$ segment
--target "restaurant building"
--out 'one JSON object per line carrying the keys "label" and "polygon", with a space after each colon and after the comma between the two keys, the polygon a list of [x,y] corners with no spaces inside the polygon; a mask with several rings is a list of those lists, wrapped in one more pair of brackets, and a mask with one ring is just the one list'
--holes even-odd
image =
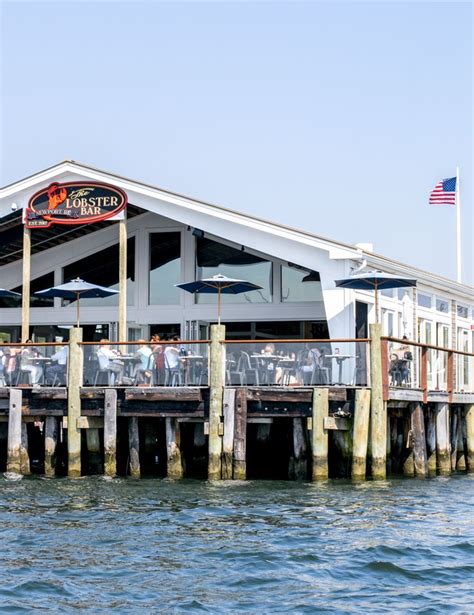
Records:
{"label": "restaurant building", "polygon": [[[382,291],[380,301],[383,334],[471,352],[474,347],[474,288],[373,253],[369,245],[349,245],[184,196],[71,161],[66,161],[0,189],[0,287],[21,292],[25,274],[30,281],[29,335],[37,342],[67,339],[69,329],[75,321],[75,303],[55,298],[36,298],[34,292],[78,278],[119,290],[120,253],[123,265],[122,288],[126,288],[126,305],[121,306],[128,340],[175,333],[186,339],[207,339],[210,324],[216,321],[216,297],[212,295],[190,295],[174,285],[219,273],[258,284],[262,290],[223,297],[222,321],[226,324],[228,339],[312,339],[368,337],[368,324],[375,321],[374,297],[372,292],[336,288],[334,281],[360,271],[376,270],[417,279],[417,288]],[[119,297],[115,296],[81,300],[81,321],[86,342],[104,338],[119,339]],[[20,341],[25,308],[16,299],[0,299],[0,340]],[[49,202],[57,197],[64,215],[62,223],[53,223],[35,203],[35,195],[49,195]],[[68,207],[82,211],[73,221],[64,222]],[[25,273],[25,241],[31,244],[31,261]],[[122,196],[126,204],[116,215],[112,215]],[[100,186],[108,185],[110,197],[100,196]],[[107,216],[102,213],[110,205]]]}

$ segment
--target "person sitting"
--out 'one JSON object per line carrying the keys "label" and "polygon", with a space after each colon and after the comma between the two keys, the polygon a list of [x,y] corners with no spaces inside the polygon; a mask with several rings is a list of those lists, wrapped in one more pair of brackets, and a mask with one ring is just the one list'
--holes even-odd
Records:
{"label": "person sitting", "polygon": [[152,373],[151,374],[150,358],[152,351],[144,339],[141,339],[136,342],[140,345],[134,356],[135,363],[134,376],[136,383],[143,383],[147,379],[150,381]]}
{"label": "person sitting", "polygon": [[[174,344],[166,347],[164,353],[164,357],[166,373],[166,384],[172,384],[176,377],[180,381],[181,374],[180,370],[181,364],[180,352],[178,346]],[[171,341],[179,341],[179,336],[174,336]]]}
{"label": "person sitting", "polygon": [[303,363],[300,367],[301,377],[304,384],[321,384],[321,380],[322,356],[320,350],[316,347],[309,349],[303,358]]}
{"label": "person sitting", "polygon": [[401,377],[400,365],[400,361],[396,353],[392,352],[390,356],[389,373],[392,385],[396,386],[400,386],[402,378]]}
{"label": "person sitting", "polygon": [[[43,375],[43,368],[34,361],[35,358],[41,356],[41,355],[37,348],[26,346],[21,349],[20,356],[20,370],[30,374],[31,381],[31,385],[35,387],[39,386],[39,382]],[[33,344],[33,340],[29,339],[24,344]]]}
{"label": "person sitting", "polygon": [[124,364],[120,359],[120,354],[118,351],[111,349],[109,340],[104,338],[100,340],[100,344],[97,354],[100,371],[106,371],[109,373],[110,383],[114,382],[119,386],[122,384],[124,368]]}
{"label": "person sitting", "polygon": [[403,382],[408,382],[410,374],[409,366],[409,362],[413,360],[413,355],[410,348],[408,344],[408,338],[404,335],[402,339],[402,343],[398,347],[393,350],[394,354],[398,357],[398,369],[400,373],[400,385]]}
{"label": "person sitting", "polygon": [[51,356],[52,364],[46,367],[45,381],[52,386],[53,386],[57,379],[59,387],[66,383],[66,373],[69,348],[68,346],[63,346]]}

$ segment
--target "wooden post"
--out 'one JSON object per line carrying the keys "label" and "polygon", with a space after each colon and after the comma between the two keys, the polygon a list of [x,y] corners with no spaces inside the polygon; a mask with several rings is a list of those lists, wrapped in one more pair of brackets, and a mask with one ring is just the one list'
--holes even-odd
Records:
{"label": "wooden post", "polygon": [[306,434],[303,421],[304,419],[300,417],[295,417],[293,420],[293,465],[292,472],[294,480],[303,480],[307,479],[308,470],[307,469],[307,453]]}
{"label": "wooden post", "polygon": [[68,369],[68,413],[67,432],[68,454],[68,477],[81,477],[81,431],[76,425],[81,413],[81,406],[80,391],[83,379],[83,357],[82,348],[79,344],[82,340],[83,329],[75,327],[70,330],[70,337]]}
{"label": "wooden post", "polygon": [[328,416],[329,408],[329,390],[326,388],[313,388],[312,413],[312,477],[313,481],[320,480],[326,480],[329,474],[328,467],[328,433],[324,426],[324,419]]}
{"label": "wooden post", "polygon": [[244,388],[239,388],[236,393],[235,417],[234,430],[234,439],[233,448],[234,452],[233,465],[233,478],[239,480],[246,480],[246,447],[247,425],[247,390]]}
{"label": "wooden post", "polygon": [[374,479],[386,479],[386,454],[387,404],[384,400],[383,395],[382,350],[381,337],[381,325],[377,323],[370,325],[370,333],[371,341],[370,345],[371,387],[371,427],[370,431],[372,462],[371,474]]}
{"label": "wooden post", "polygon": [[370,416],[370,389],[357,389],[355,397],[355,408],[353,432],[353,446],[352,469],[352,480],[364,480],[366,477],[366,464]]}
{"label": "wooden post", "polygon": [[20,458],[20,473],[23,475],[30,475],[31,473],[29,454],[28,445],[28,439],[27,424],[22,422],[21,429],[21,435]]}
{"label": "wooden post", "polygon": [[129,454],[130,476],[134,478],[140,478],[140,470],[139,447],[139,440],[138,417],[130,417],[128,426],[129,430]]}
{"label": "wooden post", "polygon": [[451,471],[449,426],[449,404],[444,402],[436,404],[436,426],[437,448],[437,469],[439,474],[449,474]]}
{"label": "wooden post", "polygon": [[210,388],[209,411],[209,437],[208,480],[217,480],[221,479],[221,475],[223,439],[222,436],[223,396],[225,365],[224,359],[225,355],[225,349],[222,342],[225,340],[225,325],[211,325],[210,364]]}
{"label": "wooden post", "polygon": [[411,407],[411,426],[412,436],[413,456],[415,475],[421,477],[426,477],[428,473],[428,467],[425,432],[423,408],[420,403],[413,403]]}
{"label": "wooden post", "polygon": [[457,451],[456,470],[462,472],[466,472],[465,438],[466,432],[466,428],[465,421],[463,415],[462,408],[459,408],[457,412],[458,412],[458,434]]}
{"label": "wooden post", "polygon": [[474,404],[467,404],[465,407],[465,416],[464,414],[466,429],[466,461],[467,471],[470,473],[474,473]]}
{"label": "wooden post", "polygon": [[45,451],[44,472],[46,476],[50,477],[55,476],[56,460],[56,453],[58,438],[59,427],[58,422],[58,418],[53,416],[45,417]]}
{"label": "wooden post", "polygon": [[236,390],[231,388],[226,388],[224,391],[224,426],[223,445],[222,468],[222,479],[232,479],[233,475],[233,456],[234,440],[235,418],[235,404]]}
{"label": "wooden post", "polygon": [[404,415],[403,426],[403,437],[404,441],[403,446],[403,462],[402,467],[404,475],[414,477],[415,475],[414,457],[413,448],[413,433],[411,427],[411,415],[408,417]]}
{"label": "wooden post", "polygon": [[117,433],[117,393],[116,389],[105,389],[104,412],[104,474],[113,478],[116,474]]}
{"label": "wooden post", "polygon": [[458,411],[456,407],[451,406],[451,420],[450,443],[451,468],[451,472],[456,470],[458,438],[459,423],[458,416]]}
{"label": "wooden post", "polygon": [[435,411],[430,407],[427,412],[427,431],[426,435],[427,447],[428,467],[428,471],[430,475],[436,475],[437,464],[436,455],[436,418]]}
{"label": "wooden post", "polygon": [[22,409],[22,390],[10,388],[9,403],[8,438],[7,441],[7,472],[20,474],[21,470],[20,454],[22,425],[21,415]]}
{"label": "wooden post", "polygon": [[93,474],[102,474],[102,463],[100,447],[99,428],[89,428],[84,431],[86,431],[86,436],[88,460],[88,473]]}
{"label": "wooden post", "polygon": [[22,275],[22,316],[21,341],[24,342],[30,337],[29,333],[30,323],[30,285],[31,263],[31,231],[24,223],[23,228],[23,252]]}
{"label": "wooden post", "polygon": [[119,341],[127,341],[128,334],[127,329],[127,228],[126,211],[124,214],[124,219],[119,221],[119,310],[118,327]]}
{"label": "wooden post", "polygon": [[181,442],[180,425],[176,418],[166,417],[166,436],[167,458],[167,477],[173,479],[182,479],[184,475],[183,461],[181,451]]}

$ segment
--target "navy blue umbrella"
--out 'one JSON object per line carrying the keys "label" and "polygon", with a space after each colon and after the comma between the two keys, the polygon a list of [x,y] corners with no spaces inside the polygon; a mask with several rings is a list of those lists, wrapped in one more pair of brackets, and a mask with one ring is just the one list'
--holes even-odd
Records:
{"label": "navy blue umbrella", "polygon": [[218,324],[220,324],[221,308],[221,294],[239,294],[254,290],[262,289],[262,287],[253,283],[243,280],[230,278],[221,274],[217,274],[209,278],[186,283],[177,284],[176,286],[186,291],[195,294],[195,293],[218,294]]}
{"label": "navy blue umbrella", "polygon": [[80,298],[107,297],[118,293],[119,291],[86,282],[79,278],[76,278],[67,283],[34,293],[35,295],[43,297],[59,297],[78,301],[77,302],[76,310],[77,320],[77,327],[79,327],[80,305]]}
{"label": "navy blue umbrella", "polygon": [[21,297],[21,294],[16,292],[0,288],[0,297],[5,298],[16,298]]}
{"label": "navy blue umbrella", "polygon": [[334,281],[337,287],[366,290],[375,290],[375,301],[376,321],[378,322],[378,290],[406,287],[411,287],[416,286],[417,281],[415,279],[398,276],[378,271],[360,273],[349,277]]}

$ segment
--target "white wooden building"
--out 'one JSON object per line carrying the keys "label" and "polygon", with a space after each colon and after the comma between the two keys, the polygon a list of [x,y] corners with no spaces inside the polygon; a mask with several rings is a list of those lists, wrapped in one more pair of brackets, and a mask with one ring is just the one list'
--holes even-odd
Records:
{"label": "white wooden building", "polygon": [[[0,189],[0,287],[22,291],[22,212],[35,192],[55,182],[84,181],[102,182],[121,188],[128,196],[128,251],[127,318],[130,340],[147,337],[152,333],[180,333],[184,339],[206,338],[208,325],[216,319],[215,297],[190,295],[175,288],[176,283],[220,272],[262,285],[262,291],[224,297],[223,320],[228,326],[228,336],[239,339],[290,338],[350,338],[367,336],[367,324],[375,320],[373,293],[338,289],[333,282],[356,271],[375,269],[418,279],[418,288],[382,292],[380,302],[384,333],[396,337],[406,334],[410,339],[469,351],[473,351],[474,289],[468,286],[373,253],[365,247],[349,245],[180,195],[71,161],[66,161]],[[89,225],[32,230],[31,292],[65,282],[76,276],[118,289],[118,223],[109,221]],[[32,335],[36,341],[49,341],[67,334],[67,329],[75,320],[75,305],[63,305],[59,298],[45,302],[33,298],[30,317]],[[85,340],[117,336],[117,297],[81,301],[81,321],[85,328]],[[0,303],[0,339],[20,342],[21,308],[14,301],[2,299]]]}

